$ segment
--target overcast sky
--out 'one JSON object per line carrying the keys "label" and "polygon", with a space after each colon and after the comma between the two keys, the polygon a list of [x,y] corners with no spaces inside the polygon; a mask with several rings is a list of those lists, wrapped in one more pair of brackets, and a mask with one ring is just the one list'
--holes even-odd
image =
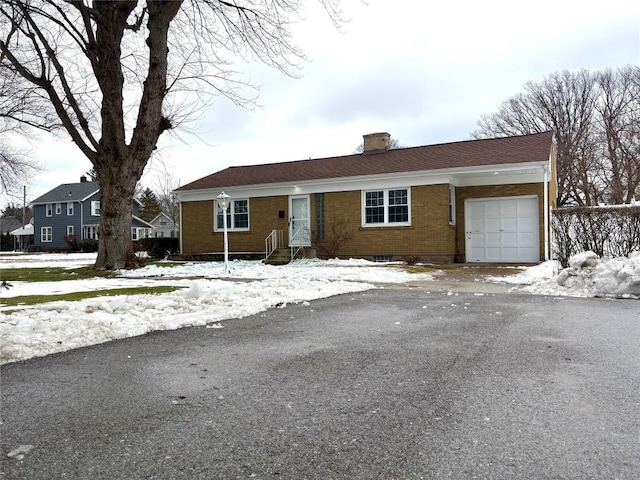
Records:
{"label": "overcast sky", "polygon": [[[496,112],[503,101],[522,91],[525,81],[541,81],[545,75],[562,70],[598,70],[640,63],[640,2],[631,0],[585,1],[546,0],[524,3],[503,0],[432,2],[412,0],[341,0],[345,18],[351,19],[338,31],[314,6],[305,12],[306,20],[296,28],[293,36],[310,61],[303,64],[302,77],[294,80],[264,66],[240,65],[249,81],[260,86],[259,108],[252,111],[242,110],[221,97],[189,127],[197,136],[184,131],[161,139],[158,152],[169,171],[182,185],[229,166],[266,163],[351,154],[362,141],[362,134],[385,131],[404,145],[413,146],[467,140],[481,115]],[[41,139],[33,147],[40,163],[46,168],[26,196],[31,200],[60,184],[77,182],[91,167],[89,162],[67,142]],[[154,159],[143,179],[144,186],[154,186],[153,174],[161,165]]]}

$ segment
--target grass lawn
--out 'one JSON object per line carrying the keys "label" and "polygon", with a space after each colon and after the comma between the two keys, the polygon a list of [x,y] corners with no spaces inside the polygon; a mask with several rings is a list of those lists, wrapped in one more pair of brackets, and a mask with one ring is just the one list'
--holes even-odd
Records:
{"label": "grass lawn", "polygon": [[[9,284],[19,281],[26,282],[49,282],[98,278],[117,278],[117,272],[111,271],[99,271],[90,266],[73,268],[55,267],[33,268],[18,268],[4,269],[0,271],[0,282],[5,282]],[[0,305],[7,306],[25,306],[56,301],[76,301],[82,299],[105,296],[156,294],[166,293],[178,290],[184,287],[168,286],[145,286],[86,291],[47,295],[28,295],[0,299]],[[169,267],[177,264],[160,264]]]}
{"label": "grass lawn", "polygon": [[89,298],[107,296],[130,295],[155,294],[166,293],[178,290],[184,287],[164,286],[159,286],[155,287],[144,287],[118,288],[94,291],[78,292],[50,295],[38,295],[20,296],[0,299],[0,304],[7,306],[25,306],[56,301],[75,301]]}

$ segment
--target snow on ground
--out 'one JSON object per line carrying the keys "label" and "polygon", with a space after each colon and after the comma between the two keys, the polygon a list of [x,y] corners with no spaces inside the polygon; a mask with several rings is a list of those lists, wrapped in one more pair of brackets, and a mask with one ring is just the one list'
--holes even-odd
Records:
{"label": "snow on ground", "polygon": [[[185,287],[178,291],[164,294],[106,297],[99,297],[71,302],[59,301],[25,307],[0,307],[5,313],[0,319],[0,363],[7,363],[150,332],[192,326],[220,327],[219,321],[253,315],[268,309],[341,294],[360,292],[376,287],[371,283],[400,283],[412,280],[432,280],[431,274],[411,274],[400,268],[359,260],[326,262],[317,260],[304,260],[280,267],[267,266],[257,261],[231,261],[231,275],[225,275],[223,263],[217,262],[188,263],[162,267],[152,265],[133,271],[121,271],[120,277],[58,282],[13,282],[9,289],[0,290],[0,298],[39,294],[56,294],[80,291],[105,290],[127,286],[171,285]],[[58,256],[28,256],[28,262],[20,263],[20,256],[0,256],[0,267],[15,268],[19,266],[76,266],[95,262],[95,255],[80,257],[70,256],[68,264]]]}
{"label": "snow on ground", "polygon": [[557,261],[548,261],[536,266],[525,268],[523,272],[507,277],[487,277],[488,281],[507,283],[520,286],[520,290],[536,294],[573,296],[582,297],[603,297],[640,299],[640,252],[632,252],[628,257],[612,258],[599,258],[594,252],[582,252],[570,258],[568,268],[562,270]]}
{"label": "snow on ground", "polygon": [[[223,264],[218,262],[184,263],[166,267],[151,265],[137,270],[120,272],[120,277],[46,282],[14,282],[9,289],[0,289],[0,298],[39,294],[58,294],[79,291],[91,291],[134,286],[172,285],[184,288],[167,294],[99,297],[71,302],[59,301],[25,307],[0,307],[0,364],[12,362],[155,331],[205,325],[209,328],[221,328],[219,321],[253,315],[268,309],[301,302],[312,311],[309,301],[340,294],[354,293],[376,288],[374,284],[431,281],[437,278],[430,274],[412,274],[396,266],[359,260],[300,260],[281,267],[268,266],[256,261],[234,261],[230,263],[230,275],[225,274]],[[525,268],[520,273],[510,276],[484,278],[485,281],[513,284],[515,289],[546,295],[599,296],[622,298],[640,298],[640,252],[618,259],[600,259],[591,252],[584,252],[571,259],[569,268],[560,270],[556,261]],[[73,267],[93,264],[96,254],[76,254],[6,255],[0,256],[0,267],[4,269],[22,267]]]}
{"label": "snow on ground", "polygon": [[4,252],[0,257],[0,266],[2,269],[17,268],[43,268],[52,267],[75,268],[83,266],[92,265],[96,261],[97,253],[58,253],[40,254]]}

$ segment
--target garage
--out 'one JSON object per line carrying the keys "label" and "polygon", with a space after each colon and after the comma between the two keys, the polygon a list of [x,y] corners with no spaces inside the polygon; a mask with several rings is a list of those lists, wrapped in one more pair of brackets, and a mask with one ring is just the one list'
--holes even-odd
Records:
{"label": "garage", "polygon": [[465,200],[465,220],[466,258],[468,262],[505,263],[532,263],[540,261],[539,225],[538,200],[537,196],[514,197],[471,199]]}

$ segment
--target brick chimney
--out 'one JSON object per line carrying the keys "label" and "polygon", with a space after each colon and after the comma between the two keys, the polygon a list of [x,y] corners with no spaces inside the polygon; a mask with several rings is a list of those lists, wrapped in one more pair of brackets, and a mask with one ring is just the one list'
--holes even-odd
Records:
{"label": "brick chimney", "polygon": [[87,181],[87,177],[83,175],[83,176],[80,177],[80,182],[82,183],[86,183]]}
{"label": "brick chimney", "polygon": [[389,147],[390,143],[390,134],[386,132],[382,132],[378,133],[374,133],[368,134],[363,135],[363,154],[379,153],[387,151]]}

